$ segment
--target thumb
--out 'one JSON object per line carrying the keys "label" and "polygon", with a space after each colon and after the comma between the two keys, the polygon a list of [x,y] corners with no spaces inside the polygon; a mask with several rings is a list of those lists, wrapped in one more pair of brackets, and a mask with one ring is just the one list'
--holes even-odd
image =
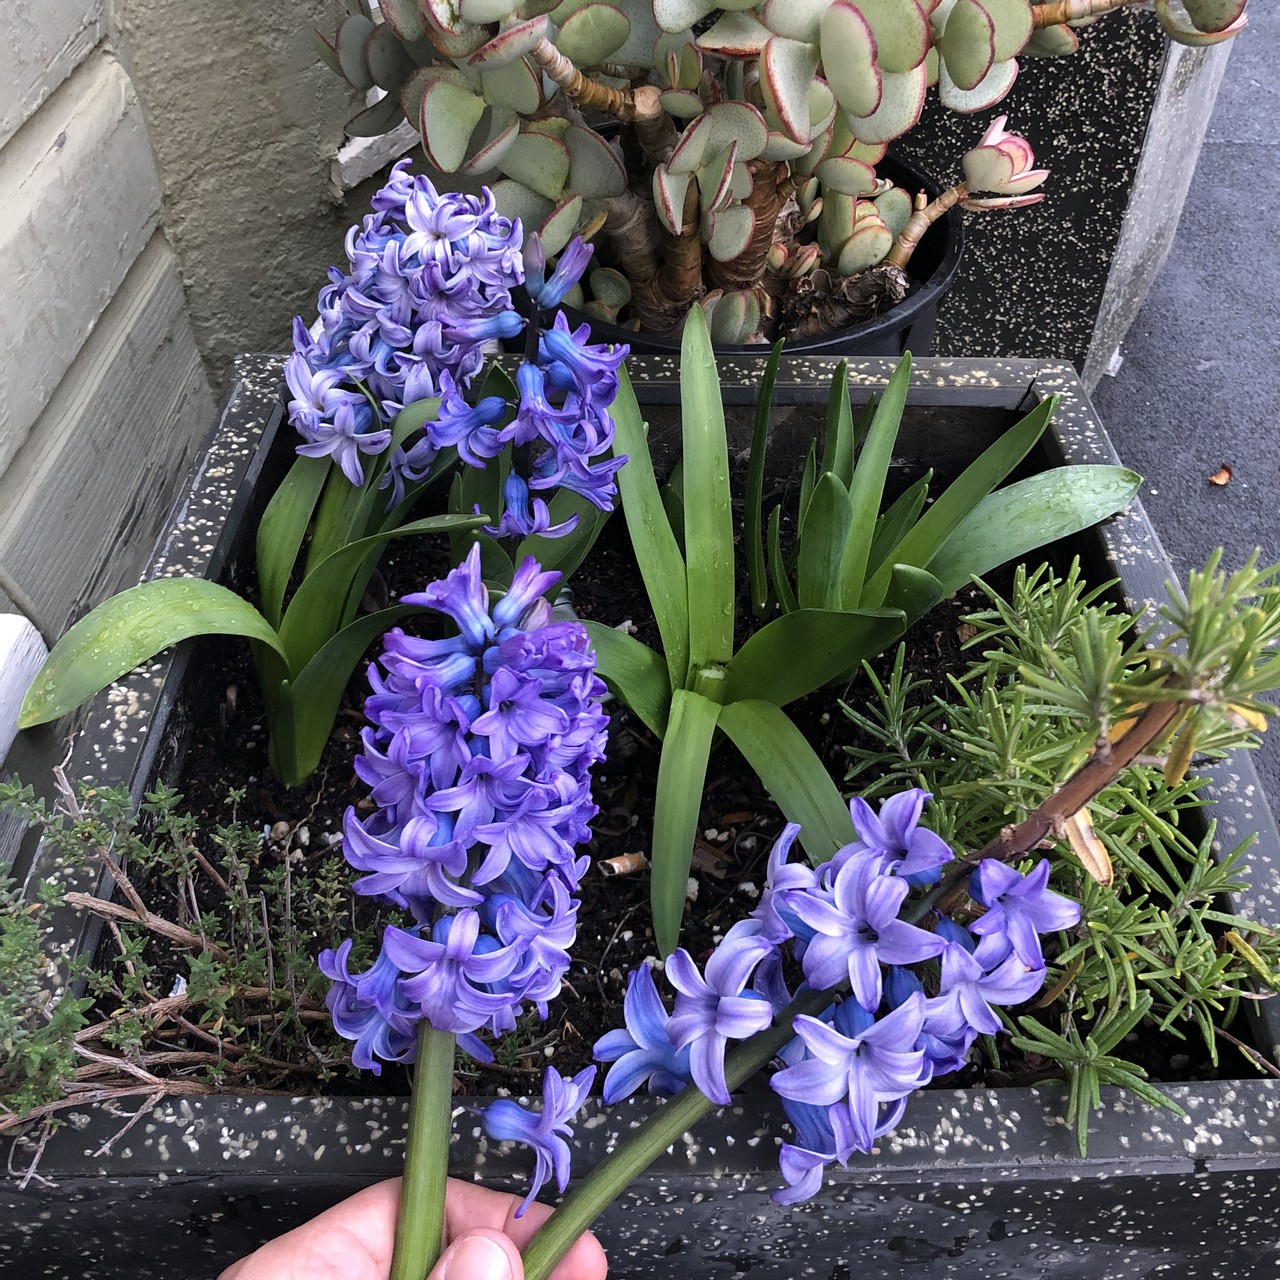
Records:
{"label": "thumb", "polygon": [[474,1228],[458,1236],[443,1253],[426,1280],[523,1280],[524,1271],[519,1253],[513,1241],[501,1232],[486,1228]]}

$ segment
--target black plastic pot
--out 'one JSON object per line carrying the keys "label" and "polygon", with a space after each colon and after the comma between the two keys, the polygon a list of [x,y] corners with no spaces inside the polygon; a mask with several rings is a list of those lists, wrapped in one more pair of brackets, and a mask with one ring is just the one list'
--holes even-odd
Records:
{"label": "black plastic pot", "polygon": [[[794,354],[833,356],[900,356],[906,351],[925,356],[930,350],[940,302],[955,280],[959,267],[964,242],[963,215],[958,207],[952,209],[927,231],[911,258],[906,272],[915,287],[901,303],[869,321],[821,337],[788,341],[787,350]],[[590,323],[595,342],[628,343],[633,354],[679,354],[679,337],[664,337],[603,322],[566,306],[565,313],[572,324]],[[877,171],[911,194],[924,189],[932,199],[942,190],[936,181],[899,156],[888,155],[877,167]],[[719,344],[715,348],[718,357],[752,356],[759,353],[758,346]]]}
{"label": "black plastic pot", "polygon": [[[1181,1119],[1108,1089],[1084,1160],[1064,1122],[1061,1087],[926,1092],[913,1097],[903,1123],[874,1155],[832,1172],[819,1198],[792,1211],[772,1205],[781,1117],[767,1093],[746,1094],[662,1158],[597,1224],[614,1280],[660,1275],[679,1280],[883,1280],[981,1276],[1014,1280],[1271,1279],[1280,1260],[1273,1207],[1280,1192],[1280,1080],[1254,1078],[1161,1086],[1188,1111]],[[119,1136],[129,1114],[86,1105],[44,1147],[37,1181],[0,1188],[0,1276],[119,1280],[215,1274],[227,1262],[369,1182],[398,1173],[403,1151],[406,1100],[380,1097],[266,1098],[192,1095],[167,1098]],[[1056,392],[1063,400],[1037,464],[1110,462],[1116,457],[1072,369],[1033,361],[952,361],[917,361],[896,466],[925,458],[945,471],[966,461],[1037,400]],[[240,382],[157,561],[157,571],[202,573],[226,556],[237,518],[279,416],[277,359],[250,356],[238,365]],[[89,712],[68,773],[98,782],[128,783],[137,795],[180,754],[188,725],[179,684],[188,650],[178,649],[113,687]],[[1215,771],[1213,816],[1226,849],[1255,834],[1239,909],[1262,921],[1280,921],[1280,837],[1249,760],[1236,758]],[[1133,610],[1160,596],[1169,565],[1139,503],[1128,512],[1070,542],[1094,579],[1117,576]],[[811,358],[787,362],[780,373],[772,458],[798,454],[809,437],[835,361]],[[527,1174],[527,1153],[490,1148],[465,1116],[456,1124],[454,1174],[514,1190]],[[674,431],[678,369],[670,358],[634,359],[630,369],[658,445]],[[720,364],[735,447],[748,436],[759,358]],[[575,1169],[581,1174],[603,1157],[611,1133],[655,1104],[635,1099],[598,1124],[591,1114],[579,1122]],[[873,358],[850,368],[854,402],[884,387],[893,362]],[[90,942],[82,918],[56,915],[51,945],[81,949]],[[1273,1057],[1280,1042],[1280,1016],[1262,1004],[1257,1038]],[[40,848],[31,865],[33,881],[57,869],[53,854]],[[30,1153],[17,1150],[11,1164],[20,1169]]]}

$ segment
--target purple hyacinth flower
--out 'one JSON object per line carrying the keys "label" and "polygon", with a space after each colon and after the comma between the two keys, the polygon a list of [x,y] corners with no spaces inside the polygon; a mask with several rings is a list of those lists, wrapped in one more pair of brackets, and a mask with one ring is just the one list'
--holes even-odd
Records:
{"label": "purple hyacinth flower", "polygon": [[[549,279],[543,280],[542,276],[545,271],[545,255],[536,283],[528,275],[529,256],[527,242],[525,255],[526,273],[526,287],[537,307],[548,309],[559,305],[569,290],[583,275],[593,256],[594,246],[585,242],[581,237],[575,237],[560,254],[554,271]],[[529,239],[538,239],[535,232]]]}
{"label": "purple hyacinth flower", "polygon": [[495,760],[505,760],[528,748],[545,745],[551,737],[568,732],[569,718],[565,711],[542,697],[543,681],[502,667],[493,676],[489,689],[489,709],[472,723],[472,732],[487,737],[491,757]]}
{"label": "purple hyacinth flower", "polygon": [[427,436],[436,450],[452,446],[457,448],[459,457],[470,466],[483,468],[502,451],[504,445],[497,426],[507,411],[506,401],[500,397],[484,397],[473,407],[468,405],[459,393],[446,396],[442,402],[437,420],[426,424]]}
{"label": "purple hyacinth flower", "polygon": [[503,483],[503,495],[504,511],[497,525],[484,525],[484,532],[495,538],[522,538],[538,535],[555,538],[567,535],[577,527],[579,518],[576,512],[565,521],[552,525],[549,505],[541,498],[531,499],[527,482],[513,470]]}
{"label": "purple hyacinth flower", "polygon": [[337,1034],[353,1042],[352,1063],[379,1076],[382,1062],[412,1062],[416,1054],[416,1010],[399,996],[397,988],[400,972],[385,953],[380,953],[371,968],[353,976],[348,968],[353,942],[347,939],[336,951],[325,949],[318,957],[318,968],[333,984],[325,999]]}
{"label": "purple hyacinth flower", "polygon": [[972,954],[957,946],[948,947],[942,958],[939,997],[930,1003],[927,1025],[932,1033],[949,1040],[961,1040],[969,1029],[980,1034],[994,1035],[1003,1025],[992,1005],[1019,1005],[1033,996],[1044,986],[1044,967],[1029,967],[1016,953],[1006,953],[1001,936],[991,934]]}
{"label": "purple hyacinth flower", "polygon": [[495,626],[489,614],[488,591],[482,580],[480,546],[476,542],[462,564],[454,568],[443,580],[432,583],[422,593],[412,593],[402,597],[402,603],[423,606],[446,614],[455,621],[467,643],[477,649],[486,645],[494,638]]}
{"label": "purple hyacinth flower", "polygon": [[645,1083],[650,1093],[659,1096],[672,1096],[692,1079],[688,1048],[676,1049],[667,1033],[668,1015],[659,995],[649,965],[642,965],[630,973],[624,1004],[625,1027],[609,1032],[595,1043],[592,1053],[599,1061],[613,1063],[604,1081],[603,1098],[607,1106],[628,1097]]}
{"label": "purple hyacinth flower", "polygon": [[474,910],[465,909],[437,921],[428,939],[388,925],[384,933],[383,951],[405,976],[400,985],[405,997],[420,1007],[422,1014],[433,1028],[444,1031],[471,1032],[485,1025],[493,1017],[509,1009],[513,1001],[509,993],[489,991],[489,985],[503,981],[519,959],[511,948],[501,948],[491,935],[480,936],[478,915]]}
{"label": "purple hyacinth flower", "polygon": [[803,1015],[796,1017],[794,1028],[811,1056],[774,1074],[770,1084],[781,1097],[828,1107],[836,1149],[868,1152],[883,1129],[882,1104],[895,1104],[929,1081],[929,1070],[918,1042],[925,1015],[925,999],[917,994],[879,1020],[852,1000],[838,1005],[832,1026],[819,1019]]}
{"label": "purple hyacinth flower", "polygon": [[1029,968],[1043,967],[1043,956],[1038,934],[1070,928],[1080,920],[1079,904],[1047,888],[1050,866],[1045,858],[1026,876],[994,859],[984,859],[971,876],[969,892],[974,901],[987,909],[970,927],[972,932],[981,937],[1003,934],[1012,950]]}
{"label": "purple hyacinth flower", "polygon": [[953,851],[937,834],[918,826],[925,802],[930,798],[930,793],[917,787],[889,797],[883,801],[878,816],[860,796],[850,802],[850,814],[854,827],[865,846],[881,856],[885,872],[902,876],[910,885],[934,884],[940,877],[942,865],[954,858]]}
{"label": "purple hyacinth flower", "polygon": [[501,640],[513,629],[528,631],[541,629],[551,622],[551,609],[545,598],[561,581],[562,575],[557,571],[544,571],[532,556],[525,556],[517,568],[509,588],[493,607],[492,615]]}
{"label": "purple hyacinth flower", "polygon": [[307,457],[332,457],[352,486],[363,484],[363,471],[359,455],[381,453],[392,438],[389,430],[368,430],[373,414],[367,403],[358,404],[351,400],[345,400],[336,406],[331,422],[321,421],[314,427],[298,426],[307,443],[297,447],[298,454]]}
{"label": "purple hyacinth flower", "polygon": [[800,824],[788,823],[775,842],[768,859],[766,885],[759,904],[751,916],[760,921],[762,934],[772,942],[779,945],[794,935],[804,944],[814,933],[787,905],[786,895],[792,891],[810,893],[818,891],[819,875],[806,861],[788,862],[790,852],[801,829]]}
{"label": "purple hyacinth flower", "polygon": [[939,954],[946,944],[940,937],[896,918],[910,888],[903,878],[883,873],[879,857],[869,851],[845,864],[835,878],[829,897],[792,890],[786,896],[787,907],[815,931],[804,952],[803,968],[810,985],[817,989],[834,989],[847,978],[858,1001],[869,1011],[878,1008],[882,995],[881,964],[898,965],[910,964]]}
{"label": "purple hyacinth flower", "polygon": [[742,1040],[772,1025],[773,1014],[772,1004],[757,992],[746,989],[752,973],[761,960],[775,948],[759,936],[723,940],[706,963],[705,979],[685,949],[678,949],[667,959],[665,972],[669,982],[679,992],[668,1026],[669,1037],[678,1049],[689,1049],[693,1080],[708,1098],[721,1105],[729,1105],[731,1098],[724,1072],[724,1059],[729,1040]]}
{"label": "purple hyacinth flower", "polygon": [[516,1217],[522,1216],[546,1182],[554,1176],[557,1188],[562,1192],[567,1188],[570,1172],[570,1150],[566,1141],[574,1136],[570,1122],[587,1097],[597,1069],[591,1065],[570,1080],[549,1067],[544,1076],[542,1110],[534,1112],[509,1099],[499,1099],[480,1112],[481,1122],[488,1136],[495,1141],[517,1141],[533,1147],[535,1154],[535,1168],[529,1193],[516,1211]]}

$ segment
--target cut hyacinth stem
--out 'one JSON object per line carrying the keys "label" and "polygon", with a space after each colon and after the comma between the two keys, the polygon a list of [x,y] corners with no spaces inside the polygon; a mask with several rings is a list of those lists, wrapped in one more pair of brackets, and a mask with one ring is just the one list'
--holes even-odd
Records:
{"label": "cut hyacinth stem", "polygon": [[[582,1234],[589,1230],[599,1214],[623,1192],[639,1174],[705,1116],[719,1107],[691,1084],[660,1107],[596,1167],[550,1216],[523,1251],[525,1280],[547,1280],[553,1269]],[[725,1080],[731,1092],[766,1065],[792,1037],[794,1019],[800,1015],[818,1016],[838,994],[840,990],[808,991],[795,999],[775,1020],[773,1025],[744,1042],[725,1062]]]}
{"label": "cut hyacinth stem", "polygon": [[402,1184],[390,1280],[422,1280],[438,1260],[442,1244],[452,1118],[452,1087],[455,1039],[452,1033],[433,1030],[425,1021],[420,1025]]}
{"label": "cut hyacinth stem", "polygon": [[922,191],[917,195],[913,213],[884,260],[884,263],[904,270],[923,236],[934,223],[968,195],[968,187],[963,183],[959,183],[946,190],[933,201],[927,201]]}

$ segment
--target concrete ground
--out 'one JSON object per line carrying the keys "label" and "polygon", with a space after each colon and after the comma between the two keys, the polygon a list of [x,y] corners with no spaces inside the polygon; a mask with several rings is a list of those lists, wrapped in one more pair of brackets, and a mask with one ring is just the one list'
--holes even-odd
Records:
{"label": "concrete ground", "polygon": [[[1280,156],[1276,126],[1280,105],[1280,3],[1250,4],[1248,28],[1236,40],[1172,250],[1122,347],[1123,362],[1114,376],[1104,377],[1092,397],[1124,462],[1147,477],[1142,498],[1173,564],[1181,574],[1202,564],[1214,547],[1225,547],[1225,565],[1236,567],[1258,546],[1267,564],[1280,560],[1280,201],[1276,179]],[[1257,761],[1273,806],[1280,802],[1280,724],[1273,724]],[[1225,463],[1234,472],[1230,482],[1219,487],[1208,480]]]}

